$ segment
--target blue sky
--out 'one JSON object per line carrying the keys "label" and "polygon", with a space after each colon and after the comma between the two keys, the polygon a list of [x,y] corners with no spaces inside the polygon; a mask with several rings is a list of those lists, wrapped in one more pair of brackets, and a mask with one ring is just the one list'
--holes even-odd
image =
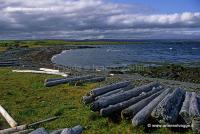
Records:
{"label": "blue sky", "polygon": [[126,39],[200,39],[200,0],[0,0],[0,39],[53,39]]}
{"label": "blue sky", "polygon": [[113,2],[123,3],[138,4],[149,6],[151,8],[152,8],[161,13],[173,13],[190,12],[196,12],[200,11],[200,0],[110,0]]}

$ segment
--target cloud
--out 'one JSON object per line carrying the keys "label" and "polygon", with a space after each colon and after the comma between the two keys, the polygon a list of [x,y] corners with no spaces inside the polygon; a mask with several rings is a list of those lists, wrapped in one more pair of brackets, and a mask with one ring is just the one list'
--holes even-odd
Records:
{"label": "cloud", "polygon": [[[172,34],[177,36],[175,37],[183,37],[186,35],[191,37],[195,36],[200,36],[200,33],[195,29],[200,29],[200,12],[193,13],[189,12],[169,14],[163,14],[155,13],[151,8],[144,6],[134,4],[121,4],[113,3],[102,0],[31,0],[27,1],[17,0],[5,0],[0,2],[0,16],[1,14],[0,23],[0,39],[21,38],[75,38],[79,39],[84,38],[144,38],[148,35],[149,38],[156,38],[160,33],[168,37]],[[179,33],[176,31],[183,31]],[[189,30],[191,32],[185,32]],[[152,14],[147,13],[148,11]]]}

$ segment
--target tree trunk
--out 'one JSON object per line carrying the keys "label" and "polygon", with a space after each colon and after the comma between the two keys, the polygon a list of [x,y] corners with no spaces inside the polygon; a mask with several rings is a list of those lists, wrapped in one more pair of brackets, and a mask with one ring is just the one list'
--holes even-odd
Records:
{"label": "tree trunk", "polygon": [[0,113],[5,119],[12,128],[13,126],[13,128],[17,126],[17,122],[12,118],[4,108],[0,105]]}
{"label": "tree trunk", "polygon": [[198,117],[200,117],[200,113],[199,109],[200,107],[198,103],[197,96],[198,95],[194,92],[192,92],[191,100],[190,101],[189,114],[191,118]]}
{"label": "tree trunk", "polygon": [[165,97],[156,107],[153,111],[151,115],[153,115],[151,116],[155,118],[161,123],[170,123],[172,124],[176,122],[182,105],[182,101],[184,100],[185,95],[185,91],[181,89],[177,88],[179,89],[174,90],[170,95]]}
{"label": "tree trunk", "polygon": [[142,124],[146,122],[149,117],[150,117],[151,113],[155,107],[159,104],[159,102],[163,100],[165,96],[169,94],[171,91],[171,89],[166,89],[165,91],[153,100],[146,106],[141,110],[133,117],[132,122],[133,126],[137,126]]}
{"label": "tree trunk", "polygon": [[192,93],[190,92],[186,92],[185,99],[183,103],[182,107],[179,113],[180,116],[182,117],[186,124],[190,124],[191,123],[191,119],[189,115],[190,100],[191,100]]}
{"label": "tree trunk", "polygon": [[101,98],[109,96],[117,93],[121,93],[129,90],[134,88],[134,86],[130,84],[130,85],[127,86],[122,88],[117,89],[113,91],[111,91],[102,95],[96,97],[95,100],[97,100]]}
{"label": "tree trunk", "polygon": [[139,95],[143,92],[147,92],[151,90],[152,90],[152,88],[160,86],[158,85],[160,84],[153,82],[151,83],[149,83],[149,84],[134,88],[134,89],[120,93],[114,94],[110,96],[104,98],[100,98],[99,100],[94,101],[91,105],[91,110],[96,111],[97,111],[110,105],[112,105],[131,99],[129,98],[135,97]]}
{"label": "tree trunk", "polygon": [[93,97],[97,97],[98,96],[106,93],[114,90],[128,86],[130,83],[129,81],[124,81],[126,82],[121,82],[113,84],[107,86],[94,89],[90,91],[90,95]]}
{"label": "tree trunk", "polygon": [[143,108],[147,105],[154,99],[164,91],[160,91],[144,99],[129,107],[123,110],[122,109],[121,115],[122,119],[129,119],[133,118],[134,114],[135,115]]}
{"label": "tree trunk", "polygon": [[69,78],[58,80],[46,82],[45,85],[47,87],[55,86],[61,84],[71,83],[77,81],[91,78],[94,78],[94,76],[90,75],[86,76],[81,76],[73,78]]}
{"label": "tree trunk", "polygon": [[121,112],[121,110],[122,110],[132,105],[133,105],[138,102],[145,98],[146,98],[159,91],[164,88],[161,87],[159,87],[155,89],[151,91],[150,91],[145,94],[140,95],[136,97],[131,98],[130,100],[124,101],[120,103],[114,104],[116,105],[111,105],[108,107],[104,108],[100,110],[100,114],[103,116],[108,116],[114,113],[115,112]]}

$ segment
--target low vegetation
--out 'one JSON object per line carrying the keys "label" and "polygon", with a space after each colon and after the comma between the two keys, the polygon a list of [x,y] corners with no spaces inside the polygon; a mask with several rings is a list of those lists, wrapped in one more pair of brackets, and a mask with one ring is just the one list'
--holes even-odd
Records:
{"label": "low vegetation", "polygon": [[[53,116],[63,116],[63,118],[54,121],[41,126],[51,130],[57,129],[65,127],[70,127],[74,126],[78,124],[82,125],[86,127],[85,134],[120,134],[145,133],[144,127],[139,127],[133,128],[130,122],[126,121],[123,121],[116,123],[113,122],[109,119],[101,117],[96,113],[90,111],[89,108],[83,105],[80,100],[83,95],[93,88],[99,86],[99,84],[88,84],[76,87],[71,85],[62,85],[54,87],[48,88],[44,88],[43,83],[45,78],[55,77],[53,76],[36,74],[24,73],[14,73],[8,68],[2,68],[0,71],[0,103],[11,115],[19,124],[23,124],[30,123]],[[169,129],[164,128],[160,129],[153,129],[148,132],[152,133],[158,133],[167,134],[172,132]],[[8,127],[5,122],[1,117],[0,120],[0,129]],[[192,133],[190,131],[186,133]]]}

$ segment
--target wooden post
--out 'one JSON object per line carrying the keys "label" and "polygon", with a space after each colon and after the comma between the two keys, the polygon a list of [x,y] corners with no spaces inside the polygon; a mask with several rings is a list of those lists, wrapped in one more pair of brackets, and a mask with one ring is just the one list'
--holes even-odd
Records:
{"label": "wooden post", "polygon": [[185,91],[179,88],[175,90],[170,94],[171,95],[165,97],[156,107],[153,111],[151,115],[161,123],[172,123],[172,124],[176,122],[179,114],[180,108],[181,110],[182,103],[184,99],[185,95]]}
{"label": "wooden post", "polygon": [[14,128],[15,127],[17,126],[17,122],[12,118],[4,108],[0,105],[0,111],[1,115],[5,118],[9,125]]}
{"label": "wooden post", "polygon": [[165,96],[171,92],[171,89],[166,89],[165,91],[153,100],[146,106],[141,110],[133,117],[132,122],[133,126],[137,126],[142,124],[146,122],[149,117],[150,117],[151,113],[156,106],[165,98]]}

